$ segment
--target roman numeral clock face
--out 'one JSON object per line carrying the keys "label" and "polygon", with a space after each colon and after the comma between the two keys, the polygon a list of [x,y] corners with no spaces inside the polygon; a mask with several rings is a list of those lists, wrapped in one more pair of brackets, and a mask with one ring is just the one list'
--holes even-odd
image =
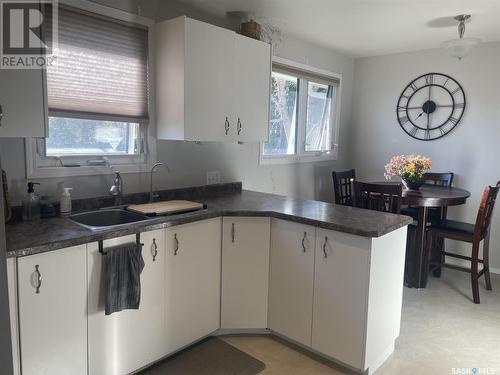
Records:
{"label": "roman numeral clock face", "polygon": [[437,73],[428,73],[417,78],[410,83],[403,91],[399,99],[397,106],[397,115],[399,123],[403,130],[413,138],[425,141],[435,140],[444,136],[453,130],[460,122],[463,116],[466,105],[466,101],[465,94],[460,84],[453,78],[443,74]]}

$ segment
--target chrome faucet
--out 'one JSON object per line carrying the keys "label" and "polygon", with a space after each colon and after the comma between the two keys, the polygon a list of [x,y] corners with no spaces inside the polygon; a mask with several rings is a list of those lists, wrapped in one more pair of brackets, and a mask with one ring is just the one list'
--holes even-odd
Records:
{"label": "chrome faucet", "polygon": [[154,200],[154,199],[158,197],[158,194],[154,193],[153,190],[153,175],[156,168],[162,166],[166,168],[169,173],[170,171],[169,167],[166,164],[159,162],[155,164],[154,164],[152,168],[151,167],[150,182],[150,194],[149,201],[151,204]]}
{"label": "chrome faucet", "polygon": [[123,180],[121,176],[119,171],[116,171],[115,179],[113,184],[110,189],[110,194],[115,197],[114,206],[118,206],[122,204],[123,189]]}

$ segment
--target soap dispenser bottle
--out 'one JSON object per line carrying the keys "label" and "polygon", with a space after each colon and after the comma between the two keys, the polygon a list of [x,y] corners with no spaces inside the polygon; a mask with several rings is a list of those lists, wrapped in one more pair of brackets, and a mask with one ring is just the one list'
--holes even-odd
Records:
{"label": "soap dispenser bottle", "polygon": [[66,217],[70,215],[72,210],[72,205],[70,191],[71,193],[72,188],[64,188],[61,196],[60,203],[60,211],[61,217]]}
{"label": "soap dispenser bottle", "polygon": [[32,221],[40,219],[40,200],[39,196],[35,193],[34,189],[34,185],[41,185],[38,183],[28,182],[28,189],[27,194],[23,202],[23,221]]}

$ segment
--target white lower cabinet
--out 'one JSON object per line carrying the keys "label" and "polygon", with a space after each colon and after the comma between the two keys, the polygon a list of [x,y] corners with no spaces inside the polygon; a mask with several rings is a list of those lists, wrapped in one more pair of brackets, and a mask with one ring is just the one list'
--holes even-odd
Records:
{"label": "white lower cabinet", "polygon": [[219,329],[220,325],[220,262],[221,246],[221,217],[207,220],[166,228],[166,245],[167,249],[166,262],[166,286],[165,299],[166,313],[165,317],[166,329],[163,333],[167,340],[167,353],[171,353]]}
{"label": "white lower cabinet", "polygon": [[364,344],[364,336],[366,321],[370,252],[370,238],[357,236],[317,228],[316,235],[315,270],[312,336],[312,348],[320,352],[358,369],[362,368],[363,364]]}
{"label": "white lower cabinet", "polygon": [[[400,327],[406,235],[406,226],[378,238],[368,238],[319,228],[289,221],[259,217],[224,217],[205,220],[142,233],[144,269],[141,275],[141,301],[139,310],[127,310],[105,316],[103,257],[95,243],[14,259],[7,261],[13,349],[16,375],[123,375],[131,373],[187,346],[220,329],[243,330],[268,328],[273,332],[359,371],[370,374],[377,370],[392,352]],[[104,241],[104,248],[137,240],[133,235]]]}
{"label": "white lower cabinet", "polygon": [[289,338],[299,343],[307,346],[311,346],[311,337],[313,294],[314,266],[315,227],[278,219],[272,219],[271,224],[270,277],[269,290],[269,328],[273,331]]}
{"label": "white lower cabinet", "polygon": [[321,229],[316,229],[316,247],[312,341],[312,349],[317,351],[360,371],[370,374],[377,370],[393,351],[395,340],[399,335],[402,301],[405,249],[407,228],[403,227],[380,237],[374,238],[362,237],[334,231]]}
{"label": "white lower cabinet", "polygon": [[87,341],[86,258],[85,245],[35,255],[18,258],[18,292],[21,363],[21,370],[23,375],[87,375]]}
{"label": "white lower cabinet", "polygon": [[222,288],[221,311],[221,329],[259,329],[267,328],[268,298],[269,264],[270,230],[270,219],[266,217],[223,217],[222,237]]}
{"label": "white lower cabinet", "polygon": [[362,237],[281,220],[274,218],[271,222],[269,325],[271,330],[351,368],[370,374],[377,370],[394,350],[394,341],[399,335],[401,312],[406,234],[406,226],[378,238]]}
{"label": "white lower cabinet", "polygon": [[[125,375],[161,358],[166,354],[166,344],[164,316],[165,308],[164,302],[166,253],[165,244],[165,229],[141,233],[141,241],[144,245],[142,253],[145,265],[141,275],[141,293],[140,308],[136,310],[126,310],[105,316],[105,288],[104,275],[102,271],[104,255],[99,254],[97,243],[88,244],[88,327],[89,375]],[[104,241],[104,248],[136,241],[135,235],[111,239]]]}

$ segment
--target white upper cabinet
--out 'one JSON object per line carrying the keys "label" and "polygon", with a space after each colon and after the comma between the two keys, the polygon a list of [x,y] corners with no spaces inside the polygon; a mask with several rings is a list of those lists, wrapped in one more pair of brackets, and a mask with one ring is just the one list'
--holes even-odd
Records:
{"label": "white upper cabinet", "polygon": [[236,134],[236,139],[240,141],[260,141],[267,140],[268,134],[270,103],[271,48],[268,44],[237,34],[235,34],[234,65],[235,72],[233,81],[234,85],[233,91],[234,105],[234,111],[231,126],[236,122],[236,128],[231,128],[232,132]]}
{"label": "white upper cabinet", "polygon": [[40,254],[18,258],[18,293],[21,363],[21,370],[23,375],[87,375],[87,346],[86,249],[85,245]]}
{"label": "white upper cabinet", "polygon": [[[105,315],[105,280],[103,268],[103,260],[106,255],[101,255],[98,250],[98,243],[94,242],[87,245],[88,257],[88,323],[89,375],[125,375],[159,359],[166,354],[166,339],[164,333],[165,320],[164,322],[165,307],[164,303],[166,254],[165,243],[165,229],[141,233],[141,241],[144,245],[142,251],[145,266],[140,276],[141,286],[140,306],[138,310],[126,310],[114,313],[110,315]],[[135,235],[129,235],[104,241],[104,248],[136,241]]]}
{"label": "white upper cabinet", "polygon": [[156,50],[157,58],[156,71],[157,133],[159,139],[198,141],[259,141],[266,140],[268,135],[269,101],[271,66],[271,48],[269,44],[244,37],[232,31],[188,18],[184,16],[156,24]]}
{"label": "white upper cabinet", "polygon": [[0,69],[0,105],[2,108],[3,117],[0,122],[0,138],[5,137],[16,138],[35,137],[46,137],[47,121],[47,115],[43,75],[43,71],[39,69],[18,70],[12,69]]}
{"label": "white upper cabinet", "polygon": [[315,228],[307,225],[278,219],[272,219],[271,226],[270,270],[269,293],[269,329],[307,346],[311,346],[311,332],[313,308],[314,259],[315,237]]}
{"label": "white upper cabinet", "polygon": [[270,219],[266,217],[223,217],[222,260],[222,280],[221,329],[262,329],[267,328],[268,296],[269,261],[270,233]]}

